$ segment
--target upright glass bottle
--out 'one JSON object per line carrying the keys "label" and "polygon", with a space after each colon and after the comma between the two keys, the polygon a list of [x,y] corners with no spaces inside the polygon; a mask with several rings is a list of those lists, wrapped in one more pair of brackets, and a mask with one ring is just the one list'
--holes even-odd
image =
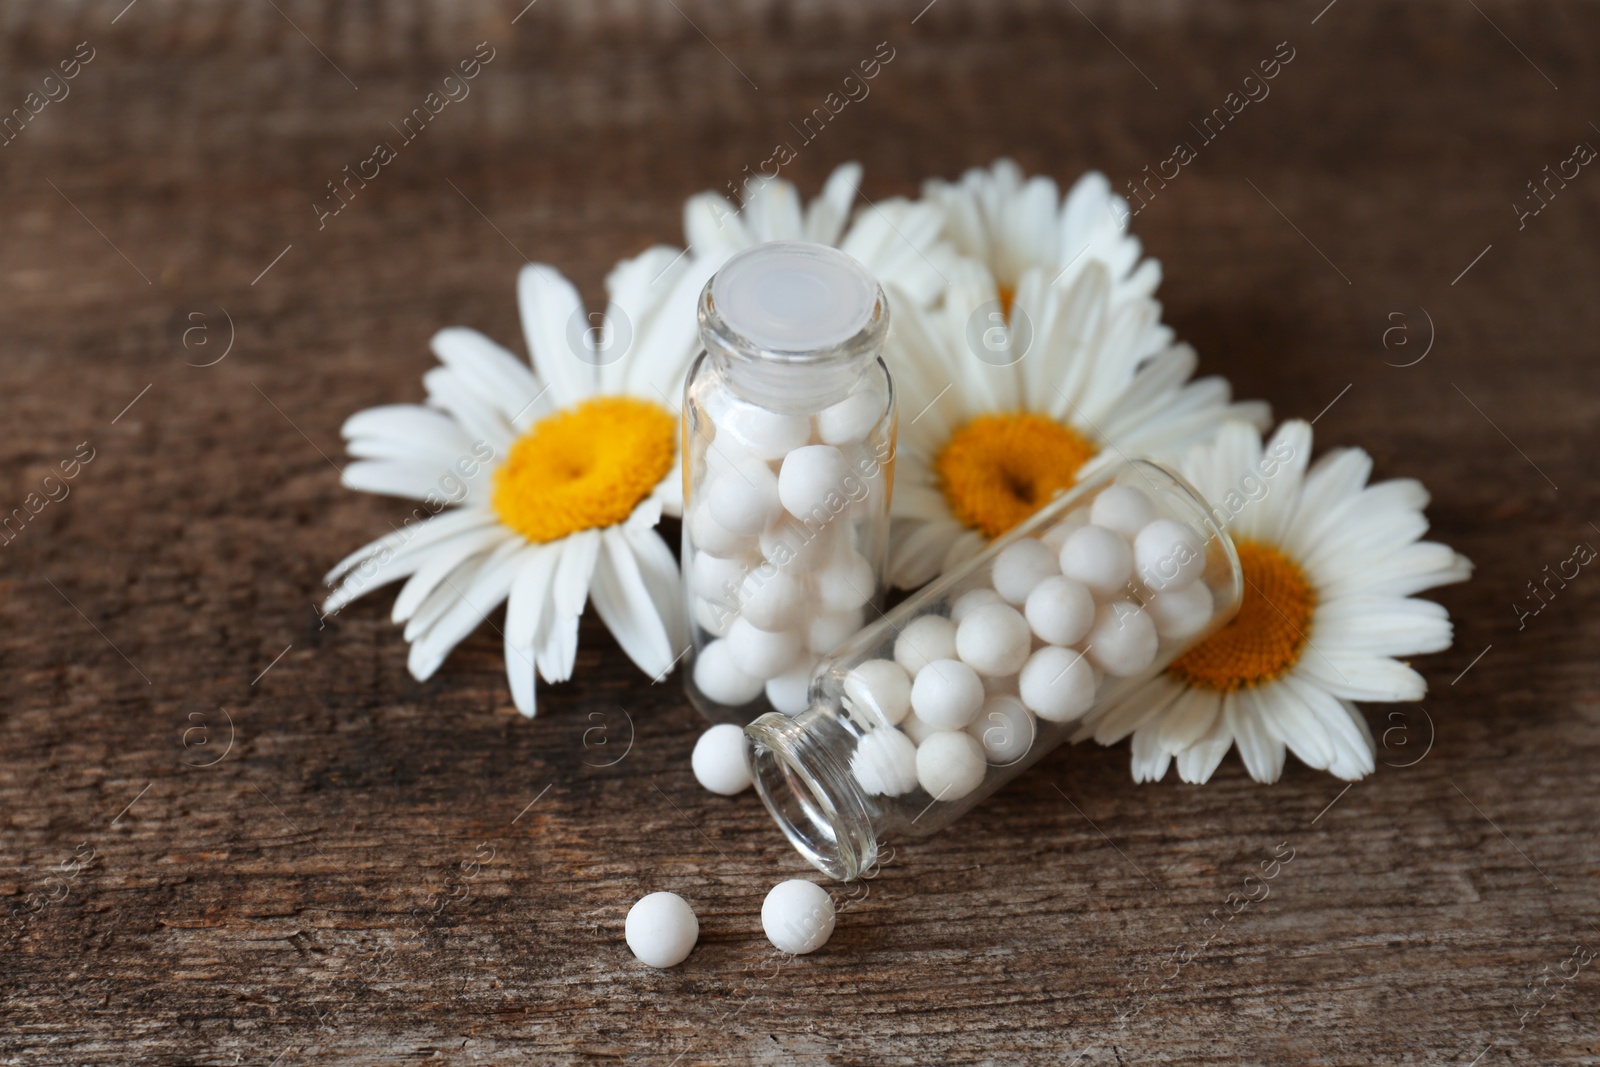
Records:
{"label": "upright glass bottle", "polygon": [[687,378],[684,406],[684,512],[682,557],[694,658],[684,674],[688,697],[710,720],[744,723],[769,710],[794,714],[806,709],[811,674],[818,661],[875,616],[883,596],[896,415],[889,372],[879,355],[888,329],[888,301],[872,276],[852,258],[832,248],[807,242],[771,242],[730,258],[700,295],[699,320],[704,349]]}
{"label": "upright glass bottle", "polygon": [[1072,489],[964,565],[934,582],[845,643],[817,668],[807,710],[797,716],[765,715],[746,727],[757,790],[781,829],[808,860],[835,879],[850,880],[872,867],[884,836],[922,836],[941,830],[1084,726],[1108,712],[1122,715],[1118,702],[1237,613],[1244,584],[1235,548],[1204,500],[1181,478],[1154,464],[1135,460]]}

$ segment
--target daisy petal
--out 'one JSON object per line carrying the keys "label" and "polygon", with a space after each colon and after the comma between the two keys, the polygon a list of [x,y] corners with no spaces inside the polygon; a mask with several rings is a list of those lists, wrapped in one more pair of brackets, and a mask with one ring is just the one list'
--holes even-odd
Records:
{"label": "daisy petal", "polygon": [[1180,689],[1176,700],[1162,713],[1157,734],[1157,738],[1163,750],[1175,756],[1198,742],[1211,731],[1221,711],[1221,701],[1215,692],[1197,688]]}
{"label": "daisy petal", "polygon": [[[419,551],[441,540],[459,533],[496,523],[497,517],[487,509],[464,508],[448,510],[417,523],[415,515],[408,517],[400,528],[351,553],[332,568],[324,578],[324,583],[330,585],[363,562],[384,555]],[[384,578],[377,586],[394,579]],[[376,588],[368,580],[367,588]]]}
{"label": "daisy petal", "polygon": [[1327,595],[1332,598],[1354,595],[1408,596],[1432,588],[1465,580],[1472,572],[1472,563],[1447,546],[1434,542],[1416,542],[1399,549],[1358,569],[1353,568],[1338,576],[1329,577],[1324,586]]}
{"label": "daisy petal", "polygon": [[1314,680],[1335,696],[1350,700],[1383,702],[1412,701],[1420,699],[1426,692],[1426,682],[1415,670],[1393,659],[1349,653],[1319,653],[1309,649],[1297,668],[1308,679]]}
{"label": "daisy petal", "polygon": [[[533,365],[539,377],[549,388],[549,398],[555,408],[567,408],[593,395],[596,380],[595,357],[584,340],[588,323],[582,316],[583,306],[577,291],[559,271],[544,264],[530,264],[523,267],[518,276],[518,299],[525,338]],[[573,344],[571,327],[576,319],[581,328],[575,333],[579,343]]]}
{"label": "daisy petal", "polygon": [[600,531],[589,529],[570,535],[562,544],[562,556],[552,585],[550,622],[536,656],[541,675],[551,684],[570,679],[576,655],[579,620],[586,602],[601,543]]}
{"label": "daisy petal", "polygon": [[1286,752],[1284,744],[1270,733],[1258,713],[1249,690],[1239,690],[1224,697],[1223,713],[1248,771],[1256,781],[1270,785],[1281,777]]}
{"label": "daisy petal", "polygon": [[549,605],[551,581],[562,554],[559,544],[532,546],[532,552],[523,557],[508,592],[504,637],[506,670],[515,705],[524,716],[531,717],[536,713],[535,694],[535,644],[541,638]]}
{"label": "daisy petal", "polygon": [[511,353],[476,330],[454,327],[438,331],[431,340],[431,347],[442,363],[454,370],[485,402],[495,406],[509,422],[521,429],[529,425],[543,412],[536,409],[535,401],[541,397],[543,389],[528,366]]}
{"label": "daisy petal", "polygon": [[422,633],[413,638],[410,659],[413,674],[420,680],[425,680],[435,672],[457,645],[487,620],[488,614],[502,604],[518,571],[519,556],[529,551],[531,546],[507,540],[488,556],[466,584],[456,591],[456,603]]}
{"label": "daisy petal", "polygon": [[939,574],[943,561],[963,532],[960,524],[949,520],[937,521],[898,520],[891,524],[891,550],[888,574],[892,583],[899,588],[910,589],[919,587]]}
{"label": "daisy petal", "polygon": [[803,235],[803,212],[799,194],[793,183],[779,179],[753,178],[746,183],[745,208],[741,215],[754,241],[758,243],[780,240],[795,240]]}
{"label": "daisy petal", "polygon": [[1102,745],[1113,745],[1164,713],[1184,692],[1183,688],[1174,684],[1163,675],[1137,687],[1096,718],[1091,736]]}
{"label": "daisy petal", "polygon": [[422,500],[439,496],[439,472],[411,462],[360,460],[347,465],[342,472],[341,481],[346,488],[380,495]]}
{"label": "daisy petal", "polygon": [[806,214],[804,235],[806,240],[832,246],[838,242],[850,215],[850,210],[859,189],[863,172],[861,164],[848,162],[837,167],[826,181],[821,194],[810,206]]}
{"label": "daisy petal", "polygon": [[1319,606],[1313,618],[1318,647],[1330,651],[1350,651],[1375,655],[1396,656],[1436,652],[1450,647],[1452,628],[1446,609],[1435,602],[1413,598],[1370,596],[1341,597]]}
{"label": "daisy petal", "polygon": [[1316,716],[1326,731],[1334,753],[1327,767],[1330,772],[1343,779],[1355,781],[1374,770],[1374,746],[1369,734],[1352,720],[1360,717],[1350,705],[1335,698],[1315,685],[1292,674],[1282,679],[1282,684],[1293,690]]}
{"label": "daisy petal", "polygon": [[1256,715],[1269,733],[1285,745],[1305,764],[1316,769],[1325,770],[1334,758],[1334,747],[1319,719],[1293,689],[1277,682],[1253,690],[1250,695]]}
{"label": "daisy petal", "polygon": [[449,415],[434,408],[413,404],[393,404],[366,409],[347,418],[340,432],[348,442],[351,455],[363,458],[403,458],[444,457],[447,464],[471,450],[471,439]]}
{"label": "daisy petal", "polygon": [[1228,751],[1233,745],[1234,739],[1225,715],[1220,714],[1220,698],[1218,704],[1219,711],[1209,731],[1191,746],[1175,756],[1180,780],[1195,784],[1203,784],[1209,780]]}
{"label": "daisy petal", "polygon": [[397,597],[391,615],[392,621],[398,624],[407,622],[423,603],[457,567],[480,553],[487,552],[501,542],[514,536],[502,527],[496,526],[466,531],[435,545],[430,556],[408,581]]}
{"label": "daisy petal", "polygon": [[642,671],[658,681],[672,667],[673,655],[666,628],[647,589],[631,546],[620,528],[612,527],[602,531],[604,554],[596,566],[589,596],[597,613],[610,630],[623,650]]}
{"label": "daisy petal", "polygon": [[1264,455],[1278,462],[1278,467],[1267,492],[1255,506],[1259,513],[1254,524],[1255,536],[1272,543],[1282,543],[1289,528],[1299,512],[1303,474],[1309,462],[1312,444],[1312,431],[1309,423],[1296,419],[1283,422],[1264,450]]}
{"label": "daisy petal", "polygon": [[1171,755],[1163,750],[1156,738],[1156,730],[1147,728],[1134,733],[1131,749],[1131,764],[1133,779],[1138,783],[1159,781],[1165,775],[1171,762]]}
{"label": "daisy petal", "polygon": [[631,520],[622,528],[639,566],[642,579],[659,616],[665,625],[669,643],[677,656],[681,655],[688,642],[687,618],[683,602],[683,583],[676,560],[668,546],[655,528],[656,518],[647,523]]}
{"label": "daisy petal", "polygon": [[434,367],[423,375],[423,381],[430,403],[444,410],[455,420],[470,439],[488,443],[497,454],[505,454],[517,434],[498,406],[483,399],[449,367]]}

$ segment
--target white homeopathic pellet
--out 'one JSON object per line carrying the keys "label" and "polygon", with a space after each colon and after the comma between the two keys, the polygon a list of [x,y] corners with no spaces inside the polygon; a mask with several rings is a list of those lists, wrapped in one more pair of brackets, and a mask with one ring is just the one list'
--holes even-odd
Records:
{"label": "white homeopathic pellet", "polygon": [[[731,435],[713,432],[712,437],[708,442],[704,458],[707,474],[715,475],[727,472],[741,463],[762,461]],[[709,424],[704,424],[702,428],[711,429]]]}
{"label": "white homeopathic pellet", "polygon": [[977,608],[990,604],[1004,604],[1004,599],[994,589],[985,586],[975,588],[964,593],[951,604],[950,613],[951,620],[958,625],[962,622],[967,614]]}
{"label": "white homeopathic pellet", "polygon": [[899,729],[915,744],[919,745],[929,737],[941,730],[920,719],[914,711],[899,724]]}
{"label": "white homeopathic pellet", "polygon": [[1041,541],[1033,538],[1024,538],[1004,548],[993,562],[991,580],[996,592],[1010,604],[1022,605],[1034,587],[1045,578],[1060,573],[1057,554]]}
{"label": "white homeopathic pellet", "polygon": [[819,603],[826,611],[841,611],[861,607],[871,599],[876,586],[875,576],[871,565],[861,554],[847,547],[834,555],[820,571],[815,574],[813,584]]}
{"label": "white homeopathic pellet", "polygon": [[915,742],[898,729],[875,728],[863,735],[851,760],[851,772],[867,795],[900,796],[917,787],[917,748]]}
{"label": "white homeopathic pellet", "polygon": [[1160,592],[1148,598],[1147,609],[1154,622],[1159,635],[1170,640],[1183,640],[1199,632],[1209,622],[1214,611],[1214,597],[1205,582],[1196,582],[1183,589]]}
{"label": "white homeopathic pellet", "polygon": [[841,451],[832,445],[805,445],[789,452],[784,458],[777,482],[778,499],[789,513],[800,519],[815,518],[819,508],[822,516],[832,516],[846,508],[851,485],[859,485]]}
{"label": "white homeopathic pellet", "polygon": [[940,801],[954,801],[972,792],[982,781],[986,768],[984,750],[978,741],[964,730],[935,732],[918,746],[916,765],[919,784],[931,796]]}
{"label": "white homeopathic pellet", "polygon": [[1157,514],[1154,506],[1146,495],[1137,488],[1126,485],[1111,485],[1104,490],[1095,498],[1090,511],[1090,521],[1097,525],[1111,529],[1131,540],[1146,525],[1156,519]]}
{"label": "white homeopathic pellet", "polygon": [[911,711],[911,680],[903,667],[889,659],[872,659],[859,664],[847,673],[842,687],[843,695],[852,708],[872,717],[872,721],[891,726],[899,724]]}
{"label": "white homeopathic pellet", "polygon": [[720,601],[709,600],[700,596],[695,596],[693,606],[694,618],[698,625],[714,637],[720,637],[725,635],[733,619],[737,617],[737,611]]}
{"label": "white homeopathic pellet", "polygon": [[1095,604],[1092,594],[1080,581],[1058,574],[1044,580],[1028,595],[1024,611],[1026,620],[1033,633],[1049,644],[1064,646],[1075,644],[1087,634],[1094,620]]}
{"label": "white homeopathic pellet", "polygon": [[828,941],[834,929],[835,909],[831,895],[820,886],[806,880],[792,879],[778,884],[767,894],[762,907],[762,925],[768,939],[780,951],[792,954],[805,954],[815,951]]}
{"label": "white homeopathic pellet", "polygon": [[810,526],[786,514],[773,525],[760,534],[758,543],[762,556],[781,567],[792,567],[800,571],[807,571],[820,566],[834,551],[839,540],[838,527],[831,523],[820,527]]}
{"label": "white homeopathic pellet", "polygon": [[1083,655],[1074,650],[1052,646],[1046,646],[1034,652],[1020,673],[1018,681],[1019,695],[1025,706],[1041,719],[1051,722],[1062,723],[1074,720],[1086,713],[1094,702],[1096,683],[1093,668]]}
{"label": "white homeopathic pellet", "polygon": [[913,679],[930,660],[956,658],[955,626],[950,620],[937,615],[928,614],[918,617],[906,625],[899,634],[894,644],[894,658]]}
{"label": "white homeopathic pellet", "polygon": [[730,605],[736,603],[740,587],[749,565],[749,561],[740,557],[727,558],[704,552],[696,552],[690,566],[690,585],[693,592],[706,599]]}
{"label": "white homeopathic pellet", "polygon": [[1059,556],[1059,572],[1084,584],[1098,597],[1103,598],[1114,595],[1128,583],[1133,574],[1133,554],[1127,541],[1114,531],[1101,526],[1089,525],[1076,530],[1062,546]]}
{"label": "white homeopathic pellet", "polygon": [[1205,569],[1204,545],[1198,535],[1186,524],[1169,519],[1157,519],[1140,530],[1134,542],[1134,554],[1139,576],[1146,586],[1155,591],[1170,591],[1186,588],[1200,578]]}
{"label": "white homeopathic pellet", "polygon": [[691,907],[682,897],[670,892],[654,892],[642,898],[630,909],[625,922],[625,939],[630,949],[641,962],[656,968],[673,968],[687,958],[697,942],[699,929],[698,921]]}
{"label": "white homeopathic pellet", "polygon": [[742,729],[735,725],[724,723],[713,726],[702,734],[693,749],[691,762],[694,775],[701,785],[709,791],[726,796],[732,796],[750,787],[752,780],[746,757],[746,739]]}
{"label": "white homeopathic pellet", "polygon": [[983,706],[977,719],[967,727],[967,732],[980,742],[988,763],[998,766],[1007,766],[1019,760],[1031,748],[1037,729],[1033,714],[1014,696],[1000,695],[990,697]]}
{"label": "white homeopathic pellet", "polygon": [[808,442],[811,433],[810,417],[804,414],[788,414],[776,412],[748,403],[736,403],[719,418],[719,438],[722,430],[735,438],[752,454],[764,460],[776,460]]}
{"label": "white homeopathic pellet", "polygon": [[987,604],[969,612],[957,627],[956,646],[959,658],[984,676],[1001,677],[1018,672],[1031,651],[1031,632],[1029,623],[1022,614],[1008,604]]}
{"label": "white homeopathic pellet", "polygon": [[816,654],[827,655],[862,628],[863,616],[862,609],[835,612],[820,612],[810,617],[805,626],[807,648]]}
{"label": "white homeopathic pellet", "polygon": [[712,479],[704,492],[711,517],[729,532],[743,536],[758,535],[779,512],[778,480],[767,465],[755,459],[742,459]]}
{"label": "white homeopathic pellet", "polygon": [[753,700],[764,691],[764,682],[748,675],[738,668],[729,649],[725,638],[719,638],[706,645],[697,655],[693,670],[693,681],[700,692],[717,703],[733,706],[741,706]]}
{"label": "white homeopathic pellet", "polygon": [[689,519],[689,523],[692,542],[696,548],[717,556],[734,556],[747,553],[751,545],[747,537],[733,532],[724,527],[712,516],[708,503],[703,500],[694,506]]}
{"label": "white homeopathic pellet", "polygon": [[828,445],[843,445],[864,439],[882,417],[884,405],[881,396],[872,390],[862,390],[822,410],[816,417],[818,436]]}
{"label": "white homeopathic pellet", "polygon": [[768,562],[754,568],[744,577],[740,587],[740,611],[750,622],[764,630],[774,631],[783,630],[796,626],[803,620],[806,608],[806,589],[803,581]]}
{"label": "white homeopathic pellet", "polygon": [[1087,525],[1088,520],[1080,509],[1054,525],[1040,535],[1040,540],[1059,555],[1060,550],[1066,541],[1073,533]]}
{"label": "white homeopathic pellet", "polygon": [[981,680],[973,668],[956,658],[930,660],[918,673],[912,685],[911,702],[916,714],[925,722],[944,730],[961,730],[975,718],[983,703],[985,694]]}
{"label": "white homeopathic pellet", "polygon": [[1120,601],[1101,605],[1097,610],[1095,621],[1087,640],[1086,653],[1093,663],[1108,674],[1119,677],[1128,677],[1139,674],[1153,663],[1159,646],[1159,640],[1153,620],[1142,608],[1128,601]]}
{"label": "white homeopathic pellet", "polygon": [[797,663],[788,670],[767,680],[765,690],[767,699],[777,711],[787,715],[796,715],[808,709],[810,681],[816,664],[815,654],[807,653],[802,655]]}
{"label": "white homeopathic pellet", "polygon": [[751,623],[749,619],[741,616],[730,625],[725,641],[736,667],[747,676],[764,680],[782,673],[796,662],[802,650],[802,636],[797,630],[771,631],[763,630]]}

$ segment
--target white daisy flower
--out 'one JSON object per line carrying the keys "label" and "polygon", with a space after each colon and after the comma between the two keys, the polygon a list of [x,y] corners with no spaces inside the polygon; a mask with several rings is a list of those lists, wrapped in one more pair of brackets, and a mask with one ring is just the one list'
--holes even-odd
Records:
{"label": "white daisy flower", "polygon": [[1012,306],[1003,310],[995,276],[981,263],[964,257],[949,268],[951,283],[940,306],[928,311],[897,300],[885,355],[894,376],[900,414],[892,509],[890,579],[901,588],[914,588],[973,554],[1063,491],[1106,464],[1132,457],[1171,458],[1193,442],[1207,439],[1230,417],[1267,425],[1270,411],[1263,402],[1232,402],[1229,383],[1217,376],[1191,381],[1198,359],[1189,345],[1172,345],[1157,302],[1142,296],[1115,298],[1112,268],[1091,256],[1070,280],[1052,285],[1041,267],[1024,270]]}
{"label": "white daisy flower", "polygon": [[1211,444],[1192,449],[1176,466],[1213,507],[1213,514],[1236,541],[1245,580],[1242,608],[1236,618],[1174,663],[1166,672],[1086,720],[1077,737],[1113,744],[1132,733],[1132,769],[1136,781],[1159,781],[1174,758],[1183,781],[1206,782],[1230,747],[1236,745],[1251,776],[1264,783],[1279,779],[1288,749],[1306,764],[1352,781],[1374,770],[1375,741],[1354,701],[1415,701],[1426,693],[1423,677],[1397,657],[1441,651],[1451,644],[1452,628],[1445,608],[1412,594],[1468,578],[1472,563],[1443,544],[1425,541],[1427,492],[1419,482],[1405,478],[1367,485],[1373,462],[1363,449],[1343,448],[1326,453],[1307,469],[1313,440],[1310,424],[1294,420],[1283,424],[1265,447],[1255,427],[1229,423]]}
{"label": "white daisy flower", "polygon": [[885,287],[894,286],[921,305],[935,300],[947,284],[946,268],[956,254],[940,236],[945,217],[936,205],[895,198],[865,205],[849,226],[852,205],[859,194],[863,168],[854,162],[836,167],[818,198],[804,206],[795,185],[787,180],[753,177],[746,182],[741,204],[710,191],[693,196],[685,205],[685,240],[707,276],[736,252],[761,243],[780,240],[805,240],[836,247],[862,263]]}
{"label": "white daisy flower", "polygon": [[353,489],[423,501],[400,526],[338,563],[326,580],[341,583],[324,605],[329,614],[386,583],[406,579],[391,613],[411,643],[408,668],[419,681],[430,678],[453,648],[505,601],[505,666],[515,705],[525,716],[535,714],[534,669],[549,683],[570,678],[576,656],[579,618],[589,599],[626,654],[646,673],[658,679],[670,670],[686,639],[678,569],[671,551],[655,529],[661,515],[681,512],[677,398],[693,347],[681,341],[684,290],[702,284],[672,248],[655,248],[613,270],[606,283],[610,299],[604,322],[594,329],[572,284],[549,266],[528,265],[517,278],[520,311],[532,367],[476,330],[450,327],[433,336],[432,348],[443,364],[424,375],[428,403],[387,405],[356,413],[342,428],[354,461],[343,470],[343,483]]}
{"label": "white daisy flower", "polygon": [[1104,174],[1087,172],[1063,198],[1054,180],[1044,175],[1026,179],[1020,165],[1004,157],[987,169],[973,168],[955,183],[934,179],[924,183],[924,198],[944,209],[946,235],[960,253],[983,263],[995,277],[1000,299],[1006,310],[1030,268],[1042,268],[1050,280],[1068,285],[1091,261],[1100,261],[1109,271],[1113,301],[1152,296],[1162,279],[1158,261],[1141,258],[1141,243],[1128,232],[1129,205],[1112,191]]}

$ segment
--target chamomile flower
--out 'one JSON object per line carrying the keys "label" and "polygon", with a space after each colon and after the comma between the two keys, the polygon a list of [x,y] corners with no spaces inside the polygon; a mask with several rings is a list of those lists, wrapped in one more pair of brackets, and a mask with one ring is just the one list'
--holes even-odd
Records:
{"label": "chamomile flower", "polygon": [[1425,541],[1427,492],[1417,480],[1401,479],[1368,484],[1373,460],[1360,448],[1330,450],[1309,466],[1313,432],[1305,421],[1285,422],[1265,446],[1257,429],[1237,422],[1224,427],[1212,443],[1193,448],[1176,466],[1207,500],[1236,543],[1245,579],[1242,609],[1234,619],[1176,661],[1167,671],[1087,719],[1077,737],[1112,744],[1132,734],[1132,769],[1136,781],[1160,780],[1174,759],[1183,781],[1206,782],[1230,748],[1236,746],[1250,775],[1262,783],[1278,780],[1289,750],[1306,764],[1352,781],[1374,770],[1375,744],[1356,701],[1415,701],[1425,693],[1425,681],[1401,657],[1444,650],[1453,638],[1446,609],[1412,594],[1468,578],[1471,562],[1443,544]]}
{"label": "chamomile flower", "polygon": [[419,682],[434,674],[454,647],[506,602],[503,636],[507,675],[516,707],[527,716],[535,714],[534,669],[548,682],[565,681],[574,670],[580,614],[589,600],[630,659],[657,679],[670,670],[685,638],[678,565],[655,528],[662,514],[682,511],[676,401],[693,347],[680,339],[681,293],[691,269],[672,249],[656,248],[618,266],[606,281],[611,300],[604,323],[595,329],[571,283],[550,267],[530,265],[518,277],[518,298],[531,367],[476,330],[453,328],[436,333],[431,346],[443,365],[424,374],[427,404],[392,404],[356,413],[342,427],[353,461],[343,470],[343,483],[352,489],[424,501],[402,525],[338,563],[326,580],[340,583],[324,605],[329,614],[384,584],[405,579],[391,614],[411,644],[408,667]]}
{"label": "chamomile flower", "polygon": [[960,253],[983,263],[994,276],[1000,300],[1006,311],[1030,268],[1040,268],[1049,282],[1068,284],[1090,263],[1098,261],[1108,270],[1112,301],[1153,295],[1162,278],[1158,261],[1141,258],[1141,243],[1127,231],[1128,203],[1112,191],[1105,176],[1094,171],[1083,175],[1063,197],[1055,181],[1047,176],[1026,177],[1018,164],[1004,157],[987,169],[971,168],[957,183],[933,179],[924,183],[924,200],[939,205],[945,216],[945,235]]}
{"label": "chamomile flower", "polygon": [[1002,309],[996,278],[983,264],[965,257],[947,268],[952,283],[937,308],[923,309],[908,300],[897,301],[886,355],[899,395],[899,434],[892,507],[890,578],[899,587],[912,588],[965,559],[1036,511],[1058,493],[1107,464],[1131,457],[1170,458],[1192,443],[1209,438],[1230,417],[1265,425],[1270,413],[1262,402],[1232,402],[1229,383],[1217,376],[1192,381],[1198,358],[1189,345],[1172,345],[1156,302],[1144,296],[1116,298],[1113,268],[1090,256],[1068,281],[1051,285],[1039,266],[1025,269],[1013,305]]}
{"label": "chamomile flower", "polygon": [[706,276],[738,251],[772,240],[805,240],[833,246],[857,259],[886,287],[892,285],[920,305],[934,301],[948,283],[945,267],[954,259],[954,251],[940,237],[945,217],[937,205],[896,198],[863,205],[851,224],[851,208],[860,192],[862,168],[854,162],[836,167],[819,196],[806,206],[792,181],[754,176],[745,183],[743,199],[738,203],[712,191],[693,196],[685,205],[685,229],[688,245]]}

